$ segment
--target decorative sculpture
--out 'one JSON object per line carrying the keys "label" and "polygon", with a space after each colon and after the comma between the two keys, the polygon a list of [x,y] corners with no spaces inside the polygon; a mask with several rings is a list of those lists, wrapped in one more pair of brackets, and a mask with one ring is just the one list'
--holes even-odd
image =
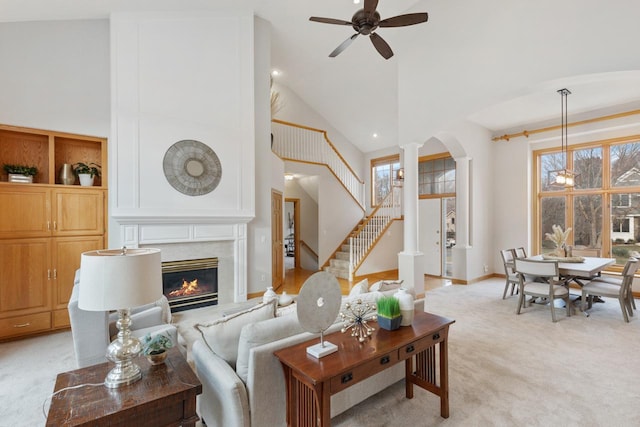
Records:
{"label": "decorative sculpture", "polygon": [[368,338],[370,338],[375,328],[368,325],[369,321],[375,320],[376,316],[376,308],[375,304],[364,303],[359,299],[354,303],[346,303],[345,308],[345,312],[340,312],[340,316],[344,325],[340,331],[344,333],[351,329],[351,336],[356,337],[359,342],[363,342]]}

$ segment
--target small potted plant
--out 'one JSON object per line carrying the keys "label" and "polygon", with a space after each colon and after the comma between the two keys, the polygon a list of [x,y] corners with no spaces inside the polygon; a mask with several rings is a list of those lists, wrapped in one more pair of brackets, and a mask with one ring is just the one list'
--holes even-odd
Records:
{"label": "small potted plant", "polygon": [[142,354],[146,356],[149,361],[152,365],[158,365],[164,363],[167,356],[167,350],[173,347],[173,342],[169,337],[163,334],[159,334],[152,336],[149,334],[145,335],[141,341],[142,347]]}
{"label": "small potted plant", "polygon": [[389,330],[394,330],[399,328],[401,323],[402,318],[399,301],[395,296],[384,296],[377,300],[377,313],[378,323],[381,328]]}
{"label": "small potted plant", "polygon": [[74,165],[74,172],[78,177],[82,186],[93,186],[94,177],[96,176],[101,177],[101,166],[95,163],[85,163],[79,162]]}
{"label": "small potted plant", "polygon": [[4,164],[3,168],[8,175],[9,182],[29,183],[33,183],[33,177],[38,173],[38,169],[34,166],[19,165],[9,164]]}

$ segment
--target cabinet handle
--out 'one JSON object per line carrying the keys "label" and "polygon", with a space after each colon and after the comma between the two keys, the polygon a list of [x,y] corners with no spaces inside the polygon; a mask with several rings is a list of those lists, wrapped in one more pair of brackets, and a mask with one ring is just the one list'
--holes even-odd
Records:
{"label": "cabinet handle", "polygon": [[437,333],[435,334],[434,334],[432,338],[434,339],[432,340],[436,340],[440,339],[440,335],[441,334]]}
{"label": "cabinet handle", "polygon": [[27,322],[27,323],[15,325],[12,326],[15,328],[23,328],[29,326],[30,326],[30,322]]}
{"label": "cabinet handle", "polygon": [[57,269],[54,269],[53,272],[53,279],[57,279]]}
{"label": "cabinet handle", "polygon": [[49,268],[47,271],[47,279],[50,280],[51,280],[51,271]]}
{"label": "cabinet handle", "polygon": [[390,362],[390,358],[389,355],[384,355],[380,360],[380,364],[383,365],[388,364]]}
{"label": "cabinet handle", "polygon": [[53,227],[54,231],[57,230],[57,222],[55,221],[53,221]]}
{"label": "cabinet handle", "polygon": [[414,351],[415,349],[414,345],[408,345],[406,348],[406,353],[410,353]]}
{"label": "cabinet handle", "polygon": [[342,375],[341,379],[341,383],[344,384],[350,382],[353,378],[353,377],[352,373],[348,373],[343,375]]}
{"label": "cabinet handle", "polygon": [[51,231],[50,221],[47,221],[46,223],[47,231]]}

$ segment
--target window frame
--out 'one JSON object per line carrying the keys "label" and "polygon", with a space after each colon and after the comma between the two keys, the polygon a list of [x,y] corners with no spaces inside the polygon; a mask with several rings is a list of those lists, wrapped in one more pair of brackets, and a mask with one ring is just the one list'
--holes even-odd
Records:
{"label": "window frame", "polygon": [[374,167],[383,166],[385,165],[390,167],[391,171],[390,176],[391,181],[390,184],[390,191],[393,186],[395,181],[395,177],[393,175],[393,165],[398,162],[399,168],[401,168],[400,161],[400,154],[394,154],[381,157],[371,159],[370,162],[370,207],[373,208],[377,206],[376,201],[376,196],[375,192],[376,186],[376,175],[374,172]]}
{"label": "window frame", "polygon": [[[635,134],[624,137],[601,140],[571,145],[567,149],[566,161],[568,169],[573,170],[574,152],[582,149],[598,147],[602,147],[602,183],[601,188],[580,189],[573,187],[550,191],[542,189],[542,167],[541,156],[546,154],[561,153],[561,147],[552,147],[532,151],[533,173],[532,188],[533,230],[533,246],[540,254],[542,250],[541,224],[542,220],[540,212],[541,200],[548,197],[565,197],[565,221],[564,228],[572,227],[568,240],[572,242],[574,238],[573,234],[574,222],[574,200],[577,196],[590,195],[602,195],[602,211],[601,251],[602,257],[612,257],[611,229],[612,197],[616,194],[627,194],[640,193],[640,185],[634,186],[614,187],[611,183],[611,147],[616,145],[634,143],[640,144],[640,135]],[[606,269],[610,271],[622,271],[623,265],[616,264]]]}
{"label": "window frame", "polygon": [[[457,175],[457,165],[455,161],[449,152],[444,152],[442,153],[432,154],[430,155],[420,156],[418,160],[418,164],[425,162],[436,160],[445,159],[445,160],[450,158],[454,164],[454,170],[456,174],[454,181],[454,190],[456,185]],[[418,168],[418,193],[419,199],[446,198],[452,197],[456,198],[456,194],[455,189],[453,192],[437,193],[426,194],[420,193],[420,183],[419,166]]]}

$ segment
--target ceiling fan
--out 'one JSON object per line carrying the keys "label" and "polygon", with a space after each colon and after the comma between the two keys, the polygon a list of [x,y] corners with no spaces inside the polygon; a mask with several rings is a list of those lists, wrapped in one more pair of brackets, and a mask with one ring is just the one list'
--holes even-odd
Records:
{"label": "ceiling fan", "polygon": [[365,0],[363,9],[358,10],[349,21],[330,18],[316,17],[310,17],[309,21],[331,24],[352,26],[356,33],[343,42],[333,51],[329,55],[329,57],[335,57],[348,47],[358,35],[369,35],[371,41],[376,49],[386,60],[393,56],[393,51],[385,40],[374,31],[379,27],[399,27],[412,25],[428,21],[428,13],[411,13],[380,20],[380,15],[376,10],[378,4],[378,0]]}

